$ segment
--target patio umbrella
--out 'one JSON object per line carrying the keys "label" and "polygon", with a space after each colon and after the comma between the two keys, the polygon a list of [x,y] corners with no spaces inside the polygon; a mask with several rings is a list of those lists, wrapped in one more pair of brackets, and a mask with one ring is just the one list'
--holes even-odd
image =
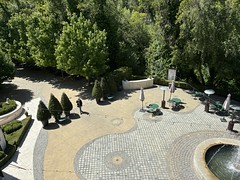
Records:
{"label": "patio umbrella", "polygon": [[231,94],[228,94],[227,98],[226,99],[223,104],[223,109],[227,111],[229,110],[230,106],[230,102]]}
{"label": "patio umbrella", "polygon": [[174,94],[175,90],[175,82],[173,80],[169,89],[170,93],[170,97],[169,100],[171,100],[171,96],[173,92]]}
{"label": "patio umbrella", "polygon": [[143,109],[143,102],[145,98],[143,88],[141,88],[140,93],[139,99],[142,101],[142,111]]}

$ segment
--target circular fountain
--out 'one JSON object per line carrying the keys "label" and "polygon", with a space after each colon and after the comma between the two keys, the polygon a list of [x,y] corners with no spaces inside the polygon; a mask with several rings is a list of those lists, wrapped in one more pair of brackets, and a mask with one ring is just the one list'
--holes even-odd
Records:
{"label": "circular fountain", "polygon": [[239,179],[240,175],[240,141],[234,139],[220,138],[212,138],[214,139],[209,139],[199,144],[196,149],[194,155],[194,166],[197,176],[201,179]]}

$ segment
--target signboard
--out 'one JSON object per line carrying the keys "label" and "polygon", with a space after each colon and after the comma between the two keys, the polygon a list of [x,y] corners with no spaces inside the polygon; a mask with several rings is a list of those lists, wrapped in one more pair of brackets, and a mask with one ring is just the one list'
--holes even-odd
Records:
{"label": "signboard", "polygon": [[168,80],[175,80],[176,78],[176,69],[168,69]]}

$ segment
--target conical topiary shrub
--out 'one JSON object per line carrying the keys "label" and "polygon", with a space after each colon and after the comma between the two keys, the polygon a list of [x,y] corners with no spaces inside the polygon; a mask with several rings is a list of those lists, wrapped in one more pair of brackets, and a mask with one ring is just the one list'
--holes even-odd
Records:
{"label": "conical topiary shrub", "polygon": [[38,106],[37,115],[37,119],[42,122],[44,128],[45,127],[49,124],[48,123],[49,119],[51,118],[51,114],[45,104],[41,101],[40,101]]}
{"label": "conical topiary shrub", "polygon": [[107,78],[107,85],[108,83],[110,93],[113,94],[117,92],[117,85],[115,81],[113,76],[111,76]]}
{"label": "conical topiary shrub", "polygon": [[61,104],[64,112],[66,116],[69,116],[70,114],[70,112],[73,108],[73,106],[67,95],[64,93],[63,93],[61,97]]}
{"label": "conical topiary shrub", "polygon": [[107,83],[106,78],[102,77],[104,78],[101,78],[100,86],[101,86],[102,91],[102,95],[103,99],[107,99],[107,95],[109,94],[109,87]]}
{"label": "conical topiary shrub", "polygon": [[60,103],[56,97],[52,94],[51,94],[49,102],[49,110],[50,112],[54,117],[56,121],[57,123],[60,118],[63,111],[62,107]]}
{"label": "conical topiary shrub", "polygon": [[95,80],[94,86],[92,92],[92,97],[95,98],[97,103],[99,103],[102,96],[102,90],[100,84],[101,83],[97,80]]}

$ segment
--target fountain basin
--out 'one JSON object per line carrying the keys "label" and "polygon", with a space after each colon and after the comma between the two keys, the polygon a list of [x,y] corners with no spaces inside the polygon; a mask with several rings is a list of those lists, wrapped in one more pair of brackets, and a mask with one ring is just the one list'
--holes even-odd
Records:
{"label": "fountain basin", "polygon": [[240,147],[240,142],[239,140],[223,138],[214,138],[204,141],[198,145],[194,153],[193,161],[194,167],[196,174],[199,178],[200,179],[208,179],[215,180],[220,179],[214,175],[214,174],[209,168],[205,159],[207,151],[212,147],[220,145],[229,145],[236,146]]}

